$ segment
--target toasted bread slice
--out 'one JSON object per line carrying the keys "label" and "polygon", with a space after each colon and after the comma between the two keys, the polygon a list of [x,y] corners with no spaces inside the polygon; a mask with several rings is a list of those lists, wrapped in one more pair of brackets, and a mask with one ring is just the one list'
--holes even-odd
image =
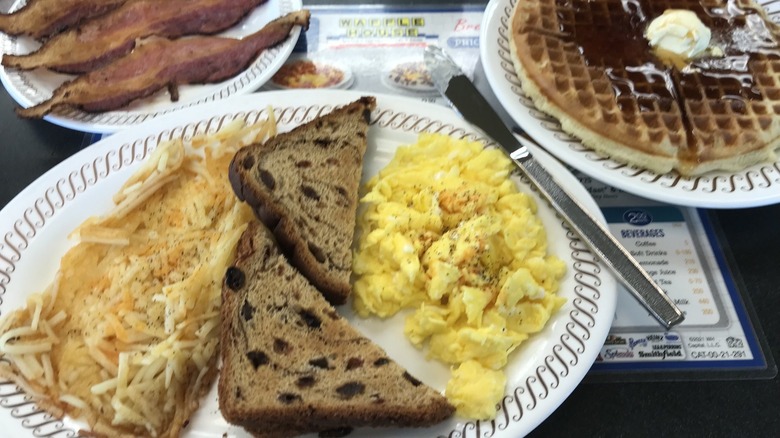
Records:
{"label": "toasted bread slice", "polygon": [[227,270],[223,287],[221,350],[223,364],[218,385],[220,410],[227,421],[243,427],[258,436],[285,436],[298,433],[340,430],[356,427],[421,427],[438,423],[451,415],[454,409],[443,396],[414,378],[377,346],[354,329],[289,262],[281,252],[270,231],[258,223],[252,223],[239,242],[235,264]]}
{"label": "toasted bread slice", "polygon": [[230,166],[229,177],[236,195],[253,207],[259,218],[270,228],[293,265],[333,304],[344,304],[351,290],[350,280],[352,257],[351,252],[363,159],[367,143],[367,133],[370,111],[376,106],[374,97],[364,97],[356,101],[317,118],[290,131],[279,135],[263,144],[255,144],[242,149],[236,154]]}

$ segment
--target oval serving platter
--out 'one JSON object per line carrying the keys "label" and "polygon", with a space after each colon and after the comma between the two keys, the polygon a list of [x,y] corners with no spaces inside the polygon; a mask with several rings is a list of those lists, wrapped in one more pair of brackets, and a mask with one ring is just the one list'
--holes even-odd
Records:
{"label": "oval serving platter", "polygon": [[[161,140],[179,137],[188,138],[197,133],[214,131],[236,117],[252,121],[265,118],[267,106],[273,105],[281,132],[360,97],[361,93],[341,90],[309,90],[305,91],[273,91],[232,98],[173,113],[103,139],[62,162],[27,187],[0,212],[0,316],[24,305],[27,294],[42,290],[53,278],[61,255],[70,247],[66,235],[89,216],[105,212],[111,205],[111,197]],[[568,301],[541,332],[534,335],[514,352],[507,367],[507,391],[494,421],[473,421],[456,417],[426,429],[355,429],[351,437],[391,437],[395,436],[464,438],[515,437],[527,434],[552,413],[582,380],[596,358],[610,328],[616,304],[617,284],[582,242],[521,178],[515,175],[515,183],[537,200],[539,214],[547,230],[549,251],[562,259],[569,268],[558,293]],[[458,137],[482,139],[450,109],[411,98],[377,95],[377,108],[372,114],[363,178],[364,183],[388,163],[398,146],[415,142],[420,132],[438,132]],[[375,318],[362,319],[354,314],[350,305],[341,306],[338,311],[415,376],[437,390],[443,391],[450,371],[443,364],[429,361],[403,337],[403,315],[387,320]],[[11,382],[1,382],[0,387],[0,428],[15,437],[54,436],[77,436],[81,424],[69,418],[57,419],[36,407],[33,400]],[[215,383],[186,429],[185,436],[202,437],[249,436],[242,429],[227,424],[219,412]],[[566,169],[542,150],[534,150],[542,164],[596,216],[604,219],[590,195]]]}

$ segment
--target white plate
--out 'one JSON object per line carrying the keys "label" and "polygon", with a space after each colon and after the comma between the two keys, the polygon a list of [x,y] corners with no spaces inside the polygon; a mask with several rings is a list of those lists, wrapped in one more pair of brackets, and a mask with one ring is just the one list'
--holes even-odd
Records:
{"label": "white plate", "polygon": [[[129,126],[134,126],[148,120],[179,109],[255,91],[273,76],[292,52],[302,28],[295,25],[288,39],[273,48],[265,50],[247,69],[235,76],[220,83],[196,85],[183,85],[179,87],[179,101],[172,102],[166,90],[149,97],[132,102],[129,106],[119,110],[101,113],[88,113],[76,110],[57,111],[43,118],[49,122],[75,130],[98,133],[110,133]],[[23,107],[28,107],[48,99],[59,85],[74,76],[55,73],[44,69],[22,71],[0,65],[0,80],[10,95]],[[217,35],[235,38],[239,38],[256,32],[273,19],[302,8],[302,0],[270,0],[258,7],[236,25]],[[12,37],[0,32],[0,46],[2,53],[22,54],[31,52],[39,46],[38,42],[26,37]],[[18,0],[10,10],[18,9],[18,5],[24,4],[28,0]]]}
{"label": "white plate", "polygon": [[[518,0],[491,0],[486,9],[481,28],[480,58],[490,86],[500,102],[517,124],[548,150],[566,163],[580,171],[617,188],[647,198],[669,203],[703,208],[739,208],[765,205],[780,202],[780,162],[759,164],[738,172],[717,171],[694,177],[683,177],[676,173],[659,174],[615,161],[584,146],[575,138],[566,134],[556,120],[538,111],[520,88],[520,82],[515,73],[509,47],[509,27],[512,10]],[[774,0],[756,0],[768,10],[773,20],[779,21],[780,5]]]}
{"label": "white plate", "polygon": [[[362,94],[352,91],[330,90],[271,91],[234,98],[180,111],[108,137],[65,160],[27,187],[0,212],[0,235],[5,236],[0,246],[0,315],[22,306],[28,294],[41,290],[53,279],[60,257],[68,249],[67,233],[89,216],[104,212],[110,206],[112,195],[160,140],[214,129],[225,121],[238,117],[256,118],[267,105],[274,105],[281,130],[286,130],[338,105],[357,99]],[[614,315],[617,288],[614,279],[596,262],[594,257],[544,202],[521,183],[524,189],[537,199],[540,214],[548,233],[550,251],[563,259],[569,268],[559,293],[569,300],[543,330],[522,345],[511,357],[507,368],[508,390],[495,421],[476,422],[455,418],[429,429],[399,430],[356,430],[350,437],[438,436],[449,437],[517,437],[529,432],[547,417],[575,388],[593,363],[605,339]],[[369,133],[369,147],[365,158],[364,181],[388,163],[398,145],[414,143],[420,131],[435,131],[458,136],[473,135],[473,131],[449,109],[410,98],[377,95],[378,104]],[[444,365],[425,361],[424,355],[404,338],[402,317],[386,320],[357,318],[347,304],[339,309],[357,328],[387,350],[388,354],[421,380],[442,392],[450,373]],[[79,426],[72,419],[54,420],[36,409],[33,403],[12,383],[0,383],[0,428],[5,436],[17,437],[58,435]],[[188,425],[186,436],[247,436],[241,429],[229,426],[219,413],[215,385]],[[601,216],[594,201],[576,179],[551,157],[539,151],[539,161],[591,211]]]}

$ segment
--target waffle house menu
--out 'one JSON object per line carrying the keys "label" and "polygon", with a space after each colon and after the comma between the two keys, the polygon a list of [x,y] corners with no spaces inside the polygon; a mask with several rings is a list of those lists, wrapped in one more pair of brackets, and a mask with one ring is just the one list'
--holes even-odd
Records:
{"label": "waffle house menu", "polygon": [[484,6],[461,6],[438,9],[355,6],[313,6],[310,27],[300,38],[292,56],[274,77],[265,85],[264,89],[307,88],[338,88],[407,96],[434,103],[444,103],[424,65],[424,48],[430,44],[437,44],[446,49],[467,75],[472,76],[479,57],[479,35]]}
{"label": "waffle house menu", "polygon": [[[685,313],[686,321],[665,332],[626,290],[621,290],[611,332],[591,371],[591,377],[609,376],[665,378],[698,378],[708,375],[705,371],[721,373],[718,377],[754,376],[774,372],[763,353],[746,304],[726,260],[707,211],[658,203],[630,195],[585,176],[578,175],[603,211],[609,229]],[[293,55],[265,89],[325,87],[404,95],[425,101],[444,104],[424,68],[423,49],[432,42],[444,48],[470,77],[478,66],[480,26],[484,5],[454,7],[312,6],[311,28],[300,38]]]}

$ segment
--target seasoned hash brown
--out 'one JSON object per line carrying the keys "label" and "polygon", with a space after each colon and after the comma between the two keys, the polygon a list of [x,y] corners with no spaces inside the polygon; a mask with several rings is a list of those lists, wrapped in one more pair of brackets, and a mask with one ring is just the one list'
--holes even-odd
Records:
{"label": "seasoned hash brown", "polygon": [[88,422],[92,435],[116,437],[131,436],[177,437],[216,375],[221,281],[225,269],[232,261],[238,239],[254,214],[233,197],[226,177],[228,162],[238,147],[276,132],[273,121],[244,129],[241,122],[234,122],[215,135],[194,138],[186,148],[180,139],[158,145],[156,150],[114,197],[115,207],[107,216],[89,218],[71,235],[79,240],[62,258],[57,276],[45,292],[29,296],[26,307],[9,313],[0,323],[0,376],[16,381],[43,408],[58,416],[65,415]]}

